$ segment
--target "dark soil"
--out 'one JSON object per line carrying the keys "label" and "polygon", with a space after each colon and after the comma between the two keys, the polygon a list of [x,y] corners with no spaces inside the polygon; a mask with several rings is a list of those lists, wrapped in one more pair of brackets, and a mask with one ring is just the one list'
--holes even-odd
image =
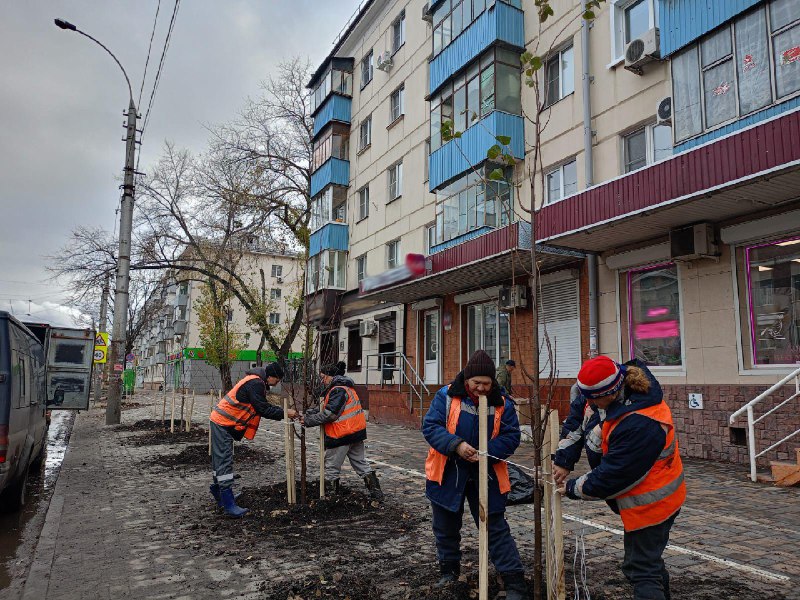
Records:
{"label": "dark soil", "polygon": [[[189,445],[177,454],[164,454],[148,459],[147,462],[153,466],[164,468],[200,468],[208,470],[210,466],[210,458],[207,445]],[[242,444],[235,447],[235,465],[249,464],[254,465],[267,465],[275,462],[275,457],[267,451]]]}
{"label": "dark soil", "polygon": [[131,432],[143,432],[135,436],[130,436],[120,440],[123,444],[144,445],[153,445],[170,444],[184,442],[192,442],[207,441],[208,435],[208,430],[193,424],[190,432],[184,432],[185,425],[184,421],[174,420],[175,433],[170,433],[170,420],[163,421],[150,419],[142,419],[130,425],[121,425],[116,427],[116,431]]}
{"label": "dark soil", "polygon": [[343,575],[340,571],[331,574],[308,578],[299,582],[284,583],[270,589],[265,585],[266,594],[262,598],[272,600],[308,600],[317,598],[335,600],[378,599],[382,598],[381,594],[377,587],[367,579],[360,576]]}
{"label": "dark soil", "polygon": [[123,402],[121,405],[121,410],[127,410],[141,408],[145,406],[145,405],[135,402]]}

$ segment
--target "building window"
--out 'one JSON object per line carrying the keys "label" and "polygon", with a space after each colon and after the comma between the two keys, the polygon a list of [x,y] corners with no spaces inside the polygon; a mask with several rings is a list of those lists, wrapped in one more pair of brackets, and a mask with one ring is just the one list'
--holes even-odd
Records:
{"label": "building window", "polygon": [[577,161],[574,159],[550,171],[546,175],[546,203],[550,204],[561,200],[577,193]]}
{"label": "building window", "polygon": [[496,303],[485,303],[467,307],[467,338],[468,348],[467,354],[471,356],[477,349],[484,349],[497,365],[502,364],[510,358],[511,344],[511,336],[509,318],[509,313],[499,311]]}
{"label": "building window", "polygon": [[431,99],[430,110],[431,151],[435,151],[443,145],[441,134],[442,123],[451,122],[455,131],[462,132],[496,109],[513,114],[521,115],[521,79],[519,54],[502,48],[494,48],[489,50],[476,60],[461,74],[445,84]]}
{"label": "building window", "polygon": [[430,255],[433,247],[437,244],[436,229],[436,224],[432,223],[425,227],[425,254]]}
{"label": "building window", "polygon": [[339,70],[340,69],[330,69],[326,73],[315,86],[311,95],[312,105],[312,113],[317,110],[332,92],[335,92],[347,96],[352,96],[352,73]]}
{"label": "building window", "polygon": [[672,155],[672,134],[671,127],[663,125],[648,125],[623,137],[623,146],[625,174]]}
{"label": "building window", "polygon": [[392,123],[399,119],[404,113],[404,83],[392,93],[390,99],[391,108],[390,113],[390,118]]}
{"label": "building window", "polygon": [[547,60],[545,67],[546,93],[545,106],[549,106],[555,103],[574,92],[574,82],[575,78],[574,63],[574,54],[572,45],[554,53],[552,57]]}
{"label": "building window", "polygon": [[405,42],[405,10],[403,10],[398,17],[392,24],[393,48],[393,53],[397,52]]}
{"label": "building window", "polygon": [[279,288],[272,288],[270,291],[270,299],[274,301],[276,300],[280,300],[282,296],[282,290]]}
{"label": "building window", "polygon": [[313,199],[311,205],[311,213],[310,227],[312,232],[331,222],[345,223],[347,202],[346,188],[339,186],[328,186],[324,191]]}
{"label": "building window", "polygon": [[[232,308],[228,307],[226,309],[225,307],[226,321],[228,322],[232,322],[234,317],[234,312]],[[182,318],[183,320],[185,317],[185,313]]]}
{"label": "building window", "polygon": [[362,122],[360,126],[359,147],[359,151],[365,150],[371,143],[372,115],[368,115]]}
{"label": "building window", "polygon": [[366,275],[366,261],[367,257],[365,253],[364,255],[359,256],[356,260],[357,278],[358,283],[365,279]]}
{"label": "building window", "polygon": [[640,38],[653,28],[658,26],[658,0],[615,0],[610,11],[611,37],[612,43],[612,65],[623,60],[626,46],[635,39]]}
{"label": "building window", "polygon": [[274,277],[282,277],[283,270],[282,265],[278,265],[274,264],[271,267],[271,276]]}
{"label": "building window", "polygon": [[329,250],[321,253],[313,257],[308,261],[307,270],[307,293],[310,294],[322,289],[344,289],[346,281],[346,265],[347,253],[343,251],[337,251]]}
{"label": "building window", "polygon": [[400,240],[395,240],[386,244],[387,264],[387,268],[390,269],[394,268],[400,265]]}
{"label": "building window", "polygon": [[388,169],[388,184],[389,200],[390,202],[399,198],[402,194],[402,162],[401,162],[394,165]]}
{"label": "building window", "polygon": [[362,341],[358,327],[348,328],[347,355],[347,372],[356,372],[361,371],[362,365]]}
{"label": "building window", "polygon": [[189,283],[187,282],[182,282],[179,287],[179,295],[187,295],[189,290]]}
{"label": "building window", "polygon": [[750,246],[745,249],[745,271],[749,310],[750,331],[753,365],[792,365],[793,369],[800,361],[800,278],[800,237]]}
{"label": "building window", "polygon": [[[445,0],[433,11],[433,54],[437,55],[471,25],[471,23],[481,16],[486,9],[494,5],[494,0]],[[500,0],[507,4],[521,8],[521,0]]]}
{"label": "building window", "polygon": [[436,217],[436,243],[442,243],[483,227],[503,227],[511,223],[513,212],[513,187],[510,183],[513,172],[509,167],[505,172],[505,180],[495,181],[488,179],[488,172],[495,168],[488,165],[483,173],[473,171],[437,192]]}
{"label": "building window", "polygon": [[363,57],[361,63],[361,90],[369,84],[373,77],[373,52],[371,49],[368,54]]}
{"label": "building window", "polygon": [[359,221],[364,219],[369,216],[369,186],[364,186],[358,190],[359,208]]}
{"label": "building window", "polygon": [[429,137],[425,142],[424,151],[424,155],[423,159],[424,167],[424,182],[429,182],[429,157],[431,153],[431,141]]}
{"label": "building window", "polygon": [[317,170],[328,160],[332,157],[342,160],[349,160],[349,128],[339,124],[335,124],[329,128],[323,136],[314,142],[312,153],[312,172]]}
{"label": "building window", "polygon": [[269,324],[272,325],[279,325],[280,323],[280,314],[275,312],[271,312],[269,316]]}
{"label": "building window", "polygon": [[673,103],[675,141],[679,142],[769,106],[800,90],[800,15],[797,0],[774,0],[769,3],[739,17],[673,57],[672,61]]}
{"label": "building window", "polygon": [[629,271],[627,277],[629,357],[644,361],[647,365],[673,367],[682,366],[681,316],[680,311],[680,292],[677,266],[673,263]]}

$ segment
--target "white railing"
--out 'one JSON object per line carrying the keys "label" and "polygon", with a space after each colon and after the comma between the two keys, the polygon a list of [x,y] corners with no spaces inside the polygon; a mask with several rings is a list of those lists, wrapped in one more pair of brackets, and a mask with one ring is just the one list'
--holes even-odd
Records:
{"label": "white railing", "polygon": [[[414,396],[416,397],[421,411],[423,404],[423,394],[430,394],[429,390],[407,356],[401,352],[386,352],[367,355],[366,374],[366,385],[369,385],[369,371],[376,371],[380,373],[379,377],[380,385],[384,385],[386,381],[394,381],[394,373],[398,373],[398,391],[401,391],[404,383],[409,385],[409,412],[413,411]],[[376,363],[373,367],[370,363],[370,358],[377,358]]]}
{"label": "white railing", "polygon": [[[752,400],[732,414],[729,419],[729,423],[733,425],[736,419],[743,413],[747,413],[747,436],[750,466],[750,477],[753,482],[757,482],[757,473],[756,460],[760,457],[792,438],[800,434],[800,428],[779,441],[771,445],[760,452],[756,452],[755,424],[761,421],[784,406],[800,397],[800,367],[783,379]],[[778,391],[784,386],[790,383],[793,378],[795,383],[795,393],[785,400],[759,417],[754,418],[754,407],[765,399]]]}

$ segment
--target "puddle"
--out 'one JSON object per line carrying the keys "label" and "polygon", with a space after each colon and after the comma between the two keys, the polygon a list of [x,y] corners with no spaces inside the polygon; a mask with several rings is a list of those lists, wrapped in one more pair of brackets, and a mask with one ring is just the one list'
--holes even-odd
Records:
{"label": "puddle", "polygon": [[43,525],[49,498],[57,480],[59,471],[64,458],[75,415],[72,411],[53,411],[49,429],[45,462],[41,472],[29,475],[26,504],[21,511],[13,514],[0,514],[0,591],[8,588],[15,579],[22,576],[30,560],[38,534]]}

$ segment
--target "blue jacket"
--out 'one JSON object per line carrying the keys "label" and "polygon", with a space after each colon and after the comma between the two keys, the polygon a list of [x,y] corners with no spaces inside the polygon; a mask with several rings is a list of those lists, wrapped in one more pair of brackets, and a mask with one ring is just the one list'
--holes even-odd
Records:
{"label": "blue jacket", "polygon": [[587,399],[582,395],[578,387],[575,383],[570,390],[570,412],[562,426],[558,448],[555,454],[554,464],[572,471],[580,458],[581,451],[585,447],[590,468],[594,468],[599,465],[602,453],[599,445],[601,440],[599,435],[603,411],[588,403]]}
{"label": "blue jacket", "polygon": [[[478,480],[478,463],[470,463],[457,456],[456,448],[463,441],[477,449],[479,445],[479,425],[477,415],[477,406],[469,397],[466,391],[463,374],[459,374],[450,386],[441,388],[434,398],[424,419],[422,429],[425,439],[434,449],[448,457],[441,484],[426,480],[426,495],[430,501],[448,510],[457,512],[463,504],[466,484],[469,479]],[[505,406],[498,437],[488,440],[488,454],[501,459],[509,458],[520,444],[519,424],[514,403],[495,385],[488,397],[489,406]],[[489,458],[489,512],[493,514],[505,512],[506,495],[500,493],[498,481],[492,466],[497,460]],[[446,408],[448,395],[462,399],[462,408],[455,434],[448,433],[446,425],[447,421]],[[488,415],[490,437],[494,426],[494,415]]]}
{"label": "blue jacket", "polygon": [[[567,494],[570,498],[592,500],[603,499],[608,501],[612,509],[618,512],[614,498],[634,485],[653,467],[666,442],[666,434],[660,424],[646,416],[635,414],[622,420],[613,431],[608,441],[608,453],[603,455],[598,466],[579,478],[568,480],[566,486]],[[627,413],[658,404],[662,401],[663,393],[660,385],[643,362],[637,360],[626,364],[634,365],[645,371],[651,383],[649,392],[645,394],[633,393],[626,387],[621,398],[610,405],[606,412],[606,419],[615,420]]]}

